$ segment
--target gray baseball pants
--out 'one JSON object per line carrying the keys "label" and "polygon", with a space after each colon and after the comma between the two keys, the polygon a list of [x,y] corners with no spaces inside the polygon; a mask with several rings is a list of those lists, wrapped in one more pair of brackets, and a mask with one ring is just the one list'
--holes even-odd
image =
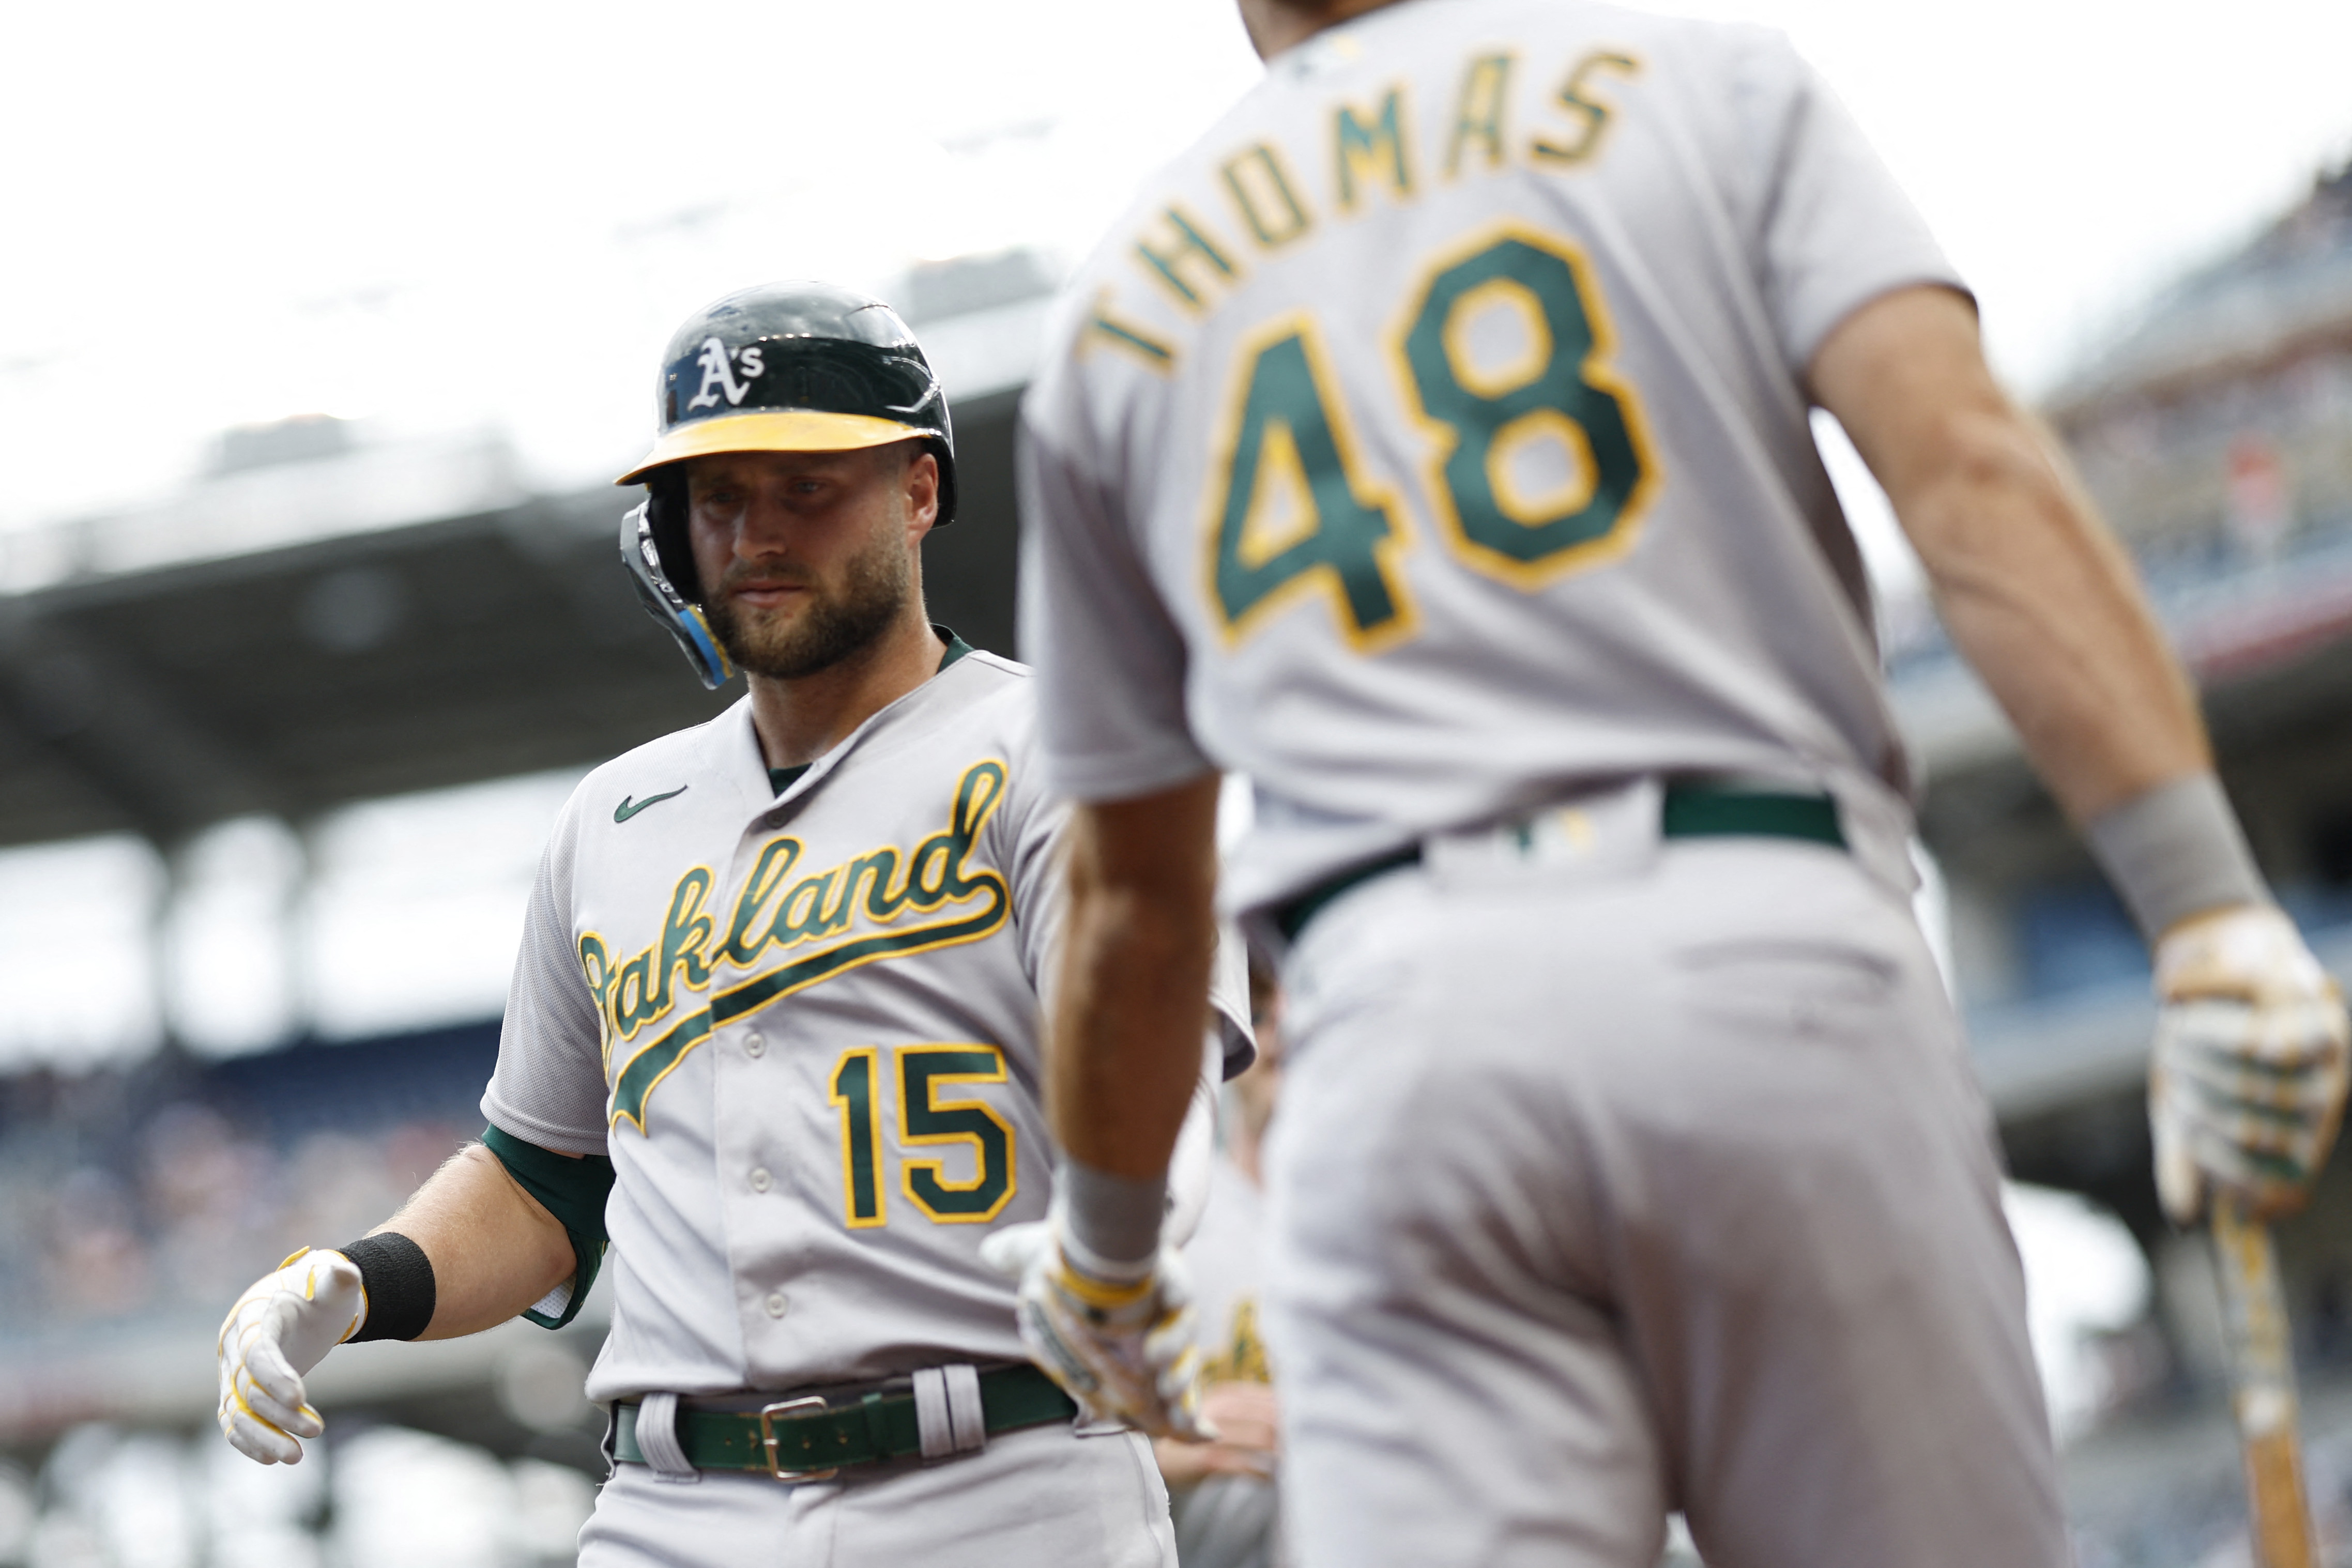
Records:
{"label": "gray baseball pants", "polygon": [[2070,1560],[2046,1416],[2028,1343],[2021,1266],[2001,1210],[1992,1129],[1941,985],[1903,895],[1834,848],[1769,839],[1654,840],[1568,865],[1439,854],[1342,895],[1309,925],[1286,967],[1289,1079],[1273,1132],[1267,1334],[1285,1416],[1285,1507],[1304,1568],[1653,1568],[1669,1510],[1682,1510],[1709,1568],[2057,1568]]}
{"label": "gray baseball pants", "polygon": [[580,1539],[580,1568],[1006,1568],[1067,1564],[1072,1568],[1176,1568],[1166,1493],[1147,1440],[1129,1431],[1078,1437],[1066,1423],[992,1434],[981,1450],[929,1463],[913,1458],[845,1469],[837,1480],[787,1483],[757,1473],[705,1471],[696,1482],[664,1481],[644,1464],[622,1464],[604,1488]]}

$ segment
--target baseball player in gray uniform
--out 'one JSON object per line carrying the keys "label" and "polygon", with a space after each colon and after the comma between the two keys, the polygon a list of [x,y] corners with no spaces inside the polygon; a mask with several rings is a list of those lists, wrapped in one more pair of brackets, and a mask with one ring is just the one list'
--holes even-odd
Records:
{"label": "baseball player in gray uniform", "polygon": [[1283,1396],[1286,1504],[1307,1567],[1654,1563],[1672,1508],[1719,1568],[2062,1564],[2069,1555],[1987,1113],[1908,902],[1909,779],[1879,672],[1864,579],[1807,423],[1818,404],[1845,423],[1926,562],[1945,619],[2153,942],[2162,999],[2151,1095],[2161,1192],[2184,1219],[2213,1194],[2259,1214],[2293,1205],[2329,1145],[2344,1091],[2346,1019],[2335,988],[2269,898],[2215,779],[2195,704],[2128,571],[2047,441],[1986,371],[1970,297],[1840,106],[1779,36],[1564,0],[1243,0],[1266,78],[1143,193],[1076,277],[1024,408],[1027,638],[1053,777],[1074,797],[1071,952],[1053,1012],[1054,1117],[1069,1167],[1023,1291],[1037,1357],[1095,1407],[1171,1427],[1158,1196],[1198,1045],[1158,1017],[1204,974],[1216,769],[1255,780],[1257,828],[1224,869],[1223,894],[1285,958],[1289,1084],[1271,1150],[1268,1348]]}
{"label": "baseball player in gray uniform", "polygon": [[[1131,1429],[1079,1435],[1071,1401],[1024,1360],[1012,1281],[979,1257],[991,1229],[1046,1214],[1054,1171],[1041,1105],[1037,997],[1061,928],[1057,841],[1066,812],[1044,790],[1028,673],[926,621],[917,547],[955,511],[952,436],[942,393],[907,328],[881,303],[821,284],[746,289],[689,319],[664,356],[659,441],[623,480],[650,488],[620,540],[632,579],[711,685],[741,667],[751,693],[711,722],[652,742],[590,773],[559,815],[529,909],[480,1144],[448,1163],[381,1231],[340,1250],[299,1255],[239,1301],[221,1333],[222,1427],[254,1458],[291,1461],[321,1428],[300,1376],[342,1338],[461,1335],[523,1314],[554,1326],[578,1311],[610,1238],[614,1316],[587,1392],[612,1406],[614,1470],[581,1539],[583,1563],[1173,1564],[1166,1503],[1147,1442]],[[1234,944],[1231,969],[1185,1004],[1202,1108],[1223,1066],[1247,1063],[1245,986]]]}

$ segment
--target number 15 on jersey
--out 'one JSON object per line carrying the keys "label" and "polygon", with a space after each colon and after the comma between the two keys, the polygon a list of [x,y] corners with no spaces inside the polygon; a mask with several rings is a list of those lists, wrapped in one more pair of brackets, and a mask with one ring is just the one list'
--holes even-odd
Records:
{"label": "number 15 on jersey", "polygon": [[[852,1229],[887,1224],[881,1089],[887,1078],[896,1085],[900,1149],[898,1155],[903,1196],[925,1217],[937,1223],[984,1223],[995,1218],[1016,1193],[1017,1130],[992,1107],[978,1099],[942,1100],[942,1092],[965,1084],[1002,1083],[1007,1080],[1003,1051],[991,1044],[924,1044],[858,1047],[843,1053],[830,1077],[829,1102],[840,1117],[845,1223]],[[969,1149],[970,1177],[950,1178],[945,1157],[919,1157],[915,1152],[960,1146]]]}

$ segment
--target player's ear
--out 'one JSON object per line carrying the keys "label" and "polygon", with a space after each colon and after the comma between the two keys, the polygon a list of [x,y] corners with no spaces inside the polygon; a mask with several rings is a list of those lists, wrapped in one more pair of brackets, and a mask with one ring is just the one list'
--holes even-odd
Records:
{"label": "player's ear", "polygon": [[940,498],[940,469],[936,457],[919,443],[908,443],[899,459],[902,468],[900,478],[911,538],[918,540],[929,531],[938,519]]}

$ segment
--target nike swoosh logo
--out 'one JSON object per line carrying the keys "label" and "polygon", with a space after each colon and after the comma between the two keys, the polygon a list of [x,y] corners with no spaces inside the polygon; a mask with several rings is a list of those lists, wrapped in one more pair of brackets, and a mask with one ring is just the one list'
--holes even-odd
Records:
{"label": "nike swoosh logo", "polygon": [[627,795],[615,808],[613,820],[616,824],[625,822],[649,807],[686,792],[689,786],[682,786],[677,789],[667,792],[648,797],[642,800],[633,801]]}

